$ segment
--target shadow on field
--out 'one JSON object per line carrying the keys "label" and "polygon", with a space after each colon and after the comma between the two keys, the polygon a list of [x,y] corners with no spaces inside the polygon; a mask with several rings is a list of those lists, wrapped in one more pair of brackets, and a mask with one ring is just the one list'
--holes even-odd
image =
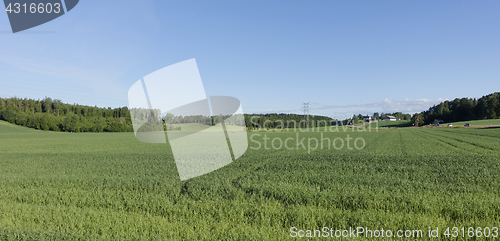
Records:
{"label": "shadow on field", "polygon": [[490,126],[488,127],[483,127],[478,129],[496,129],[500,128],[500,126]]}

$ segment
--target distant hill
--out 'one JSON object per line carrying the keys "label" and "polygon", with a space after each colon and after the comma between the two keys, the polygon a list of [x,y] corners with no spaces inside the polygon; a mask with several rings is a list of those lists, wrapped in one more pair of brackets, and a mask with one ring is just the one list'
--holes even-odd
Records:
{"label": "distant hill", "polygon": [[26,133],[33,132],[35,131],[29,128],[18,126],[14,124],[9,123],[5,121],[1,121],[0,119],[0,133],[5,134],[11,134]]}

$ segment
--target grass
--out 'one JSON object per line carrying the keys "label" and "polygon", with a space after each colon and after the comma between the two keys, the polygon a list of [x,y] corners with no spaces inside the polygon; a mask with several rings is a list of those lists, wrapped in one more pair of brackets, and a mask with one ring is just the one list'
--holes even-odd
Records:
{"label": "grass", "polygon": [[180,127],[182,132],[196,132],[204,130],[210,127],[211,126],[207,125],[196,123],[186,123],[182,124],[172,124],[172,126],[174,129]]}
{"label": "grass", "polygon": [[500,129],[450,128],[412,128],[383,130],[367,132],[347,131],[331,132],[248,132],[260,144],[264,137],[282,139],[295,138],[298,133],[301,138],[330,138],[364,138],[366,145],[364,149],[317,149],[310,152],[303,149],[251,149],[257,147],[256,142],[250,141],[248,151],[239,159],[227,166],[209,174],[181,182],[168,144],[148,144],[137,141],[132,133],[61,133],[36,131],[0,122],[0,240],[129,240],[214,239],[284,240],[290,238],[290,227],[305,229],[364,227],[375,229],[422,229],[425,235],[429,227],[499,227],[500,216]]}
{"label": "grass", "polygon": [[363,124],[367,127],[375,128],[378,126],[379,128],[398,127],[408,127],[412,126],[412,125],[411,121],[380,121],[376,122],[368,123]]}
{"label": "grass", "polygon": [[500,119],[489,119],[485,120],[479,120],[467,121],[448,123],[456,126],[464,126],[464,124],[468,123],[472,125],[473,126],[500,126]]}

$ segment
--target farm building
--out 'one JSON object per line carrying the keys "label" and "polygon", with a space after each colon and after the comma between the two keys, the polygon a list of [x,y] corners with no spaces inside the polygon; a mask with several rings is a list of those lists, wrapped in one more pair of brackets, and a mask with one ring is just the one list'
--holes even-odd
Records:
{"label": "farm building", "polygon": [[375,118],[368,116],[363,116],[363,121],[367,122],[371,122],[377,120]]}
{"label": "farm building", "polygon": [[396,117],[392,116],[384,116],[382,119],[382,120],[387,121],[396,121]]}

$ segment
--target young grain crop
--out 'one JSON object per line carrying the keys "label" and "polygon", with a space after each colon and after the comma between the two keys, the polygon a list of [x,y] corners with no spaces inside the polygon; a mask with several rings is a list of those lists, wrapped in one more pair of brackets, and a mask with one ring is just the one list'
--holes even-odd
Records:
{"label": "young grain crop", "polygon": [[[134,239],[227,239],[282,240],[291,238],[289,231],[292,226],[302,229],[362,227],[400,229],[423,229],[438,226],[491,226],[500,224],[500,129],[417,128],[382,130],[375,132],[323,132],[324,136],[332,138],[349,136],[365,138],[366,146],[361,150],[336,149],[298,150],[250,149],[237,161],[212,173],[182,182],[179,179],[172,155],[167,145],[140,143],[129,133],[95,133],[77,134],[36,131],[0,122],[0,240],[71,239],[127,240]],[[286,132],[268,132],[270,138],[283,138],[294,137],[296,133]],[[319,132],[301,133],[301,137],[319,137]]]}

